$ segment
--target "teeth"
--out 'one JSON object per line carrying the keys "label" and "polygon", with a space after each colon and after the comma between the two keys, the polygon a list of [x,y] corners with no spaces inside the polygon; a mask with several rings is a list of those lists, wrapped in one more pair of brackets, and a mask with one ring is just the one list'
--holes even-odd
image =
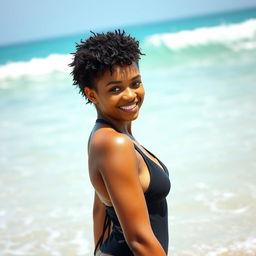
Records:
{"label": "teeth", "polygon": [[134,104],[129,106],[125,106],[119,107],[122,109],[126,110],[130,110],[136,107],[136,104]]}

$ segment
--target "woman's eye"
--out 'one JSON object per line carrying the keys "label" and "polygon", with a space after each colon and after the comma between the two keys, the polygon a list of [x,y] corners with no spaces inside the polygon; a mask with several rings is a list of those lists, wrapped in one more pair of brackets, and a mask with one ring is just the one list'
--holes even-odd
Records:
{"label": "woman's eye", "polygon": [[138,88],[141,84],[143,82],[139,81],[136,81],[132,84],[134,88]]}
{"label": "woman's eye", "polygon": [[117,93],[120,91],[120,88],[118,87],[113,87],[108,91],[112,92]]}

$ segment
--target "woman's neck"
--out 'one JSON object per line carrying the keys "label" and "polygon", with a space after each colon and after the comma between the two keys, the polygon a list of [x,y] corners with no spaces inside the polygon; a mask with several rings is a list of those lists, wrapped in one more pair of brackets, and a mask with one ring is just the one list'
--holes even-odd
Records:
{"label": "woman's neck", "polygon": [[130,121],[124,121],[115,119],[108,116],[103,115],[98,113],[97,117],[98,119],[102,119],[107,121],[111,123],[117,130],[125,134],[133,136],[132,135],[132,128],[131,130],[132,122]]}

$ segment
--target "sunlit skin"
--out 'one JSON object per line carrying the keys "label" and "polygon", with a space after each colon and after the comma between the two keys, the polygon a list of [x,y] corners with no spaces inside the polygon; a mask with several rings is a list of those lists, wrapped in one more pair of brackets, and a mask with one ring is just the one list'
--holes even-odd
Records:
{"label": "sunlit skin", "polygon": [[[148,187],[150,182],[150,177],[148,169],[142,157],[135,149],[133,143],[140,147],[143,152],[160,166],[159,162],[139,145],[132,136],[131,122],[138,117],[140,108],[143,102],[144,96],[144,89],[137,64],[122,66],[114,66],[113,72],[106,70],[103,75],[95,79],[95,88],[91,89],[87,87],[85,89],[86,96],[92,101],[96,108],[98,117],[109,121],[114,124],[116,128],[123,133],[119,133],[107,125],[98,122],[93,129],[89,145],[89,173],[91,182],[95,189],[95,194],[93,214],[94,222],[94,239],[96,244],[101,234],[105,214],[105,209],[104,205],[113,206],[120,222],[127,243],[132,250],[135,256],[142,256],[149,255],[162,256],[166,255],[158,240],[156,238],[151,228],[149,217],[144,194]],[[102,253],[98,250],[97,255],[110,255]]]}

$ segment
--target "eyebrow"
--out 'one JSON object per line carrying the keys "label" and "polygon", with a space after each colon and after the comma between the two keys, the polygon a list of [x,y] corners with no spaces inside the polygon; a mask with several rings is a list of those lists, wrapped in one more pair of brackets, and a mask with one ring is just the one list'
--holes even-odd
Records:
{"label": "eyebrow", "polygon": [[[112,84],[119,84],[123,82],[119,80],[114,80],[116,81],[111,81],[106,84],[105,86],[108,86]],[[130,80],[132,81],[141,77],[140,73],[139,75],[137,75],[131,78]]]}

